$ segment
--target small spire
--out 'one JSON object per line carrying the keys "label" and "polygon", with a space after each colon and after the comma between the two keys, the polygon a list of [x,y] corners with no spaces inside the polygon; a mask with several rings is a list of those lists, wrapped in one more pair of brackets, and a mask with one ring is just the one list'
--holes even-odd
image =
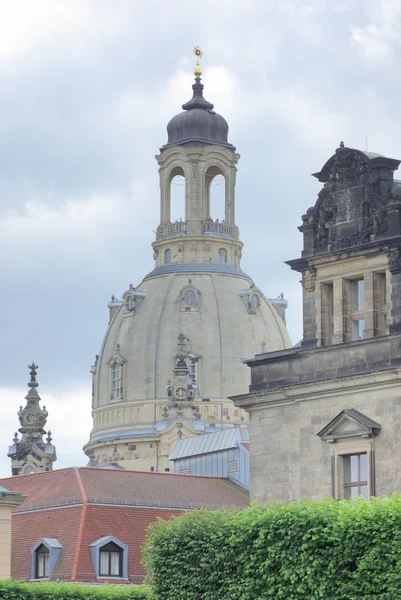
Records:
{"label": "small spire", "polygon": [[49,444],[50,445],[52,441],[51,432],[49,429],[48,434],[46,440],[48,445]]}
{"label": "small spire", "polygon": [[14,435],[13,442],[16,446],[19,441],[18,433],[16,431]]}
{"label": "small spire", "polygon": [[202,59],[203,53],[199,46],[196,46],[193,51],[194,54],[196,58],[196,63],[194,69],[195,80],[200,83],[202,72],[202,68],[200,62],[201,57]]}
{"label": "small spire", "polygon": [[341,141],[339,146],[340,148],[344,148],[344,143],[345,142]]}
{"label": "small spire", "polygon": [[29,383],[28,382],[28,387],[33,388],[39,387],[38,386],[38,382],[37,384],[36,378],[38,366],[33,362],[31,362],[33,363],[27,367],[31,370],[30,371],[31,379]]}

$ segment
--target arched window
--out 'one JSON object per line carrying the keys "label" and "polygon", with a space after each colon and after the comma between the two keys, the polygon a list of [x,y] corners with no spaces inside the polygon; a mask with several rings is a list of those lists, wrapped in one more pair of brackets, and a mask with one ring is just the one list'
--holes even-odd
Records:
{"label": "arched window", "polygon": [[175,167],[169,176],[171,177],[170,184],[170,208],[169,212],[170,216],[171,223],[185,221],[185,175],[183,169],[180,167]]}
{"label": "arched window", "polygon": [[164,252],[164,263],[167,264],[171,263],[171,251],[170,249],[166,249]]}
{"label": "arched window", "polygon": [[50,553],[48,548],[42,543],[36,550],[36,579],[49,578],[49,571]]}
{"label": "arched window", "polygon": [[99,557],[99,575],[102,576],[122,577],[122,569],[123,549],[118,546],[113,542],[110,542],[100,548]]}
{"label": "arched window", "polygon": [[115,361],[112,366],[112,386],[111,395],[113,398],[122,396],[123,389],[122,388],[122,365],[117,361]]}
{"label": "arched window", "polygon": [[206,178],[207,204],[208,217],[213,221],[224,222],[225,218],[225,196],[226,180],[220,168],[214,166],[208,169],[205,176]]}
{"label": "arched window", "polygon": [[226,249],[222,248],[220,248],[218,252],[219,262],[222,263],[227,263],[227,253]]}
{"label": "arched window", "polygon": [[250,301],[250,308],[254,311],[255,311],[259,308],[260,304],[260,300],[258,295],[255,293],[253,294],[252,295]]}
{"label": "arched window", "polygon": [[186,306],[192,306],[196,304],[196,294],[194,290],[189,289],[185,291],[183,297],[183,301]]}

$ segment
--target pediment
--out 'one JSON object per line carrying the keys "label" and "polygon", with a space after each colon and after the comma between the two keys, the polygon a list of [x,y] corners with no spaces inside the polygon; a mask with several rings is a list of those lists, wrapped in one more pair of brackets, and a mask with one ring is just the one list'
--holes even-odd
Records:
{"label": "pediment", "polygon": [[365,438],[375,437],[381,431],[381,425],[354,409],[344,410],[340,413],[331,421],[317,434],[323,441],[334,442],[338,440],[358,437]]}
{"label": "pediment", "polygon": [[126,363],[126,359],[122,354],[118,352],[114,352],[113,354],[107,362],[107,364],[111,366],[113,364],[116,362],[117,362],[122,365],[122,364]]}

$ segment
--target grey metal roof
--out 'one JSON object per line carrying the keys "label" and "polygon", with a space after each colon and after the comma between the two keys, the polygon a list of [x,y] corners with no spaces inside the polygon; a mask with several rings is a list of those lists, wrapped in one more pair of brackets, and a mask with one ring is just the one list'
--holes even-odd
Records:
{"label": "grey metal roof", "polygon": [[210,433],[203,435],[185,439],[178,442],[169,457],[169,461],[187,457],[215,452],[237,447],[239,441],[249,441],[249,433],[247,429],[237,429],[227,429],[214,433]]}
{"label": "grey metal roof", "polygon": [[49,546],[53,548],[58,548],[62,549],[63,546],[57,538],[51,538],[45,537],[40,540],[43,542],[49,547]]}
{"label": "grey metal roof", "polygon": [[234,275],[242,277],[252,281],[250,277],[240,269],[237,268],[231,265],[215,262],[211,262],[207,263],[172,263],[165,265],[156,268],[145,276],[144,280],[162,275],[177,273],[196,273],[200,272],[207,273],[218,273]]}

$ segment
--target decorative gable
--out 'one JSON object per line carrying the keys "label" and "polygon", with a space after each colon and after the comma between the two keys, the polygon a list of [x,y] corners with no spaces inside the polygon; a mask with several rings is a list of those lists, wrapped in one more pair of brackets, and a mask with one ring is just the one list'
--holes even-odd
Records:
{"label": "decorative gable", "polygon": [[377,436],[381,429],[381,425],[354,409],[344,410],[340,413],[321,430],[317,435],[324,441],[331,443],[335,442],[339,440],[359,437],[364,438],[371,438]]}

